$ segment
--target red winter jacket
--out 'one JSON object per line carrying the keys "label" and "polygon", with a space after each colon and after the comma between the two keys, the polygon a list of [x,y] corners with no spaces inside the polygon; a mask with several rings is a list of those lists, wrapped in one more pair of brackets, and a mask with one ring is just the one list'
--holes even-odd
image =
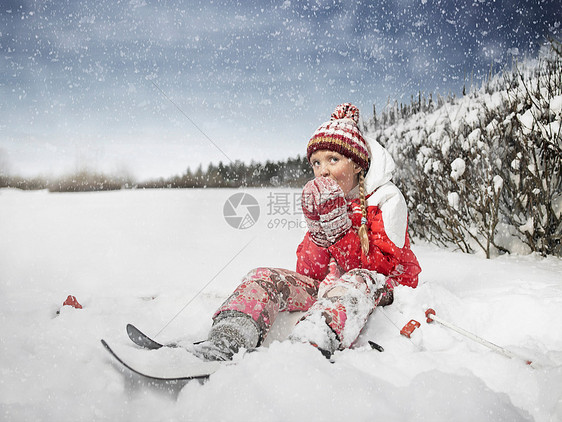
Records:
{"label": "red winter jacket", "polygon": [[308,232],[297,249],[297,272],[318,280],[323,280],[329,272],[328,265],[332,256],[344,272],[357,268],[365,268],[389,276],[389,283],[394,286],[398,284],[406,285],[415,288],[418,283],[418,275],[421,270],[418,262],[410,247],[410,243],[407,230],[403,248],[397,247],[388,237],[385,231],[381,210],[376,206],[369,206],[367,210],[368,218],[369,254],[365,255],[362,250],[359,237],[357,232],[362,217],[358,199],[350,202],[352,227],[341,239],[328,248],[319,247],[312,240]]}

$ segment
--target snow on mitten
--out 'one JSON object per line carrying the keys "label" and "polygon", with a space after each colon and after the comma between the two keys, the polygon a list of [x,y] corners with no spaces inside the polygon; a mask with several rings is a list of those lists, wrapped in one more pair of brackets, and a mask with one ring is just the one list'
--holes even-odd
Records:
{"label": "snow on mitten", "polygon": [[[304,215],[305,215],[311,236],[314,242],[323,247],[328,247],[336,242],[351,228],[352,224],[347,212],[347,202],[343,191],[337,182],[332,179],[325,177],[320,177],[308,182],[303,189],[302,203]],[[317,239],[322,242],[318,244]]]}

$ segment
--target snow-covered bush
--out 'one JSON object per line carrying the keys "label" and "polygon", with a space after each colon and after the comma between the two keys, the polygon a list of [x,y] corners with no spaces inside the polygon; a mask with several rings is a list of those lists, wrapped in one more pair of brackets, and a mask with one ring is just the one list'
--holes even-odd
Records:
{"label": "snow-covered bush", "polygon": [[542,58],[531,74],[521,71],[517,72],[517,84],[507,90],[510,113],[507,117],[502,130],[497,131],[498,136],[505,136],[505,162],[503,167],[506,186],[502,193],[502,213],[507,223],[516,229],[532,250],[547,254],[562,255],[560,243],[562,235],[562,211],[560,205],[562,194],[562,141],[561,132],[562,110],[562,55]]}
{"label": "snow-covered bush", "polygon": [[[407,199],[410,212],[410,229],[413,235],[443,245],[455,245],[464,252],[484,251],[487,257],[499,251],[518,252],[536,251],[544,254],[562,254],[560,243],[562,227],[562,146],[561,135],[562,105],[562,57],[553,49],[545,49],[538,60],[527,62],[487,81],[483,87],[458,99],[440,100],[438,107],[423,107],[420,95],[418,111],[402,118],[395,119],[397,106],[393,107],[393,124],[382,125],[383,117],[366,122],[365,126],[394,156],[398,169],[396,179]],[[398,110],[416,110],[416,107],[402,107]]]}

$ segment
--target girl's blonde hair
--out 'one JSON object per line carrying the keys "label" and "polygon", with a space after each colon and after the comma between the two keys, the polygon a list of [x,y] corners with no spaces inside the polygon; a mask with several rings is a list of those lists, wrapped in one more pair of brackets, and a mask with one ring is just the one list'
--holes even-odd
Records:
{"label": "girl's blonde hair", "polygon": [[369,243],[367,221],[367,204],[365,192],[365,182],[364,171],[359,172],[359,196],[362,215],[361,224],[359,228],[358,233],[360,240],[362,250],[365,256],[369,251]]}

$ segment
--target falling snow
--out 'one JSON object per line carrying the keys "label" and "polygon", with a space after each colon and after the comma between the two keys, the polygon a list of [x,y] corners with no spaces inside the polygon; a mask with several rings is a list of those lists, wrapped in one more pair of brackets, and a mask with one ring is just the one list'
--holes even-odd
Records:
{"label": "falling snow", "polygon": [[373,103],[381,111],[389,100],[406,101],[418,92],[460,93],[463,83],[479,83],[491,69],[498,70],[527,55],[533,55],[548,35],[560,34],[559,4],[556,0],[530,1],[477,1],[461,7],[445,1],[375,2],[318,1],[314,2],[204,2],[200,1],[178,2],[87,0],[51,2],[24,2],[0,7],[0,19],[2,60],[0,110],[2,116],[0,146],[14,173],[28,175],[59,173],[86,167],[109,171],[126,167],[139,178],[170,176],[190,167],[226,159],[169,100],[170,99],[224,151],[230,160],[279,159],[302,154],[303,146],[316,126],[327,119],[335,105],[348,100],[359,106],[365,118],[371,117]]}

